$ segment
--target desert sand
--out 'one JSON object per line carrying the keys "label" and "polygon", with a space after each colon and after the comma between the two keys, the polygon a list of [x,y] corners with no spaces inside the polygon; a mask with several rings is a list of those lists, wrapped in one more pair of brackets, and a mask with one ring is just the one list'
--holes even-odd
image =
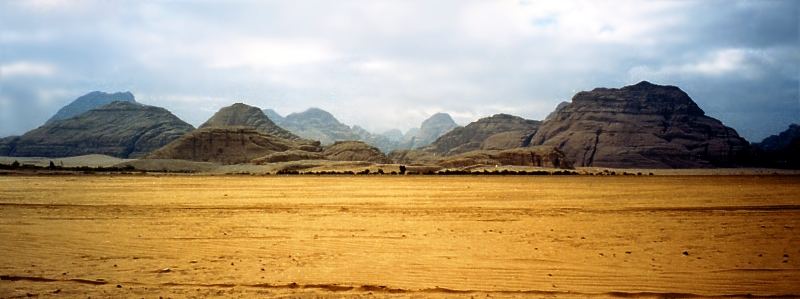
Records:
{"label": "desert sand", "polygon": [[149,176],[0,176],[0,297],[240,297],[269,296],[314,297],[472,297],[742,296],[747,295],[800,295],[800,176],[581,176],[559,177],[482,176]]}

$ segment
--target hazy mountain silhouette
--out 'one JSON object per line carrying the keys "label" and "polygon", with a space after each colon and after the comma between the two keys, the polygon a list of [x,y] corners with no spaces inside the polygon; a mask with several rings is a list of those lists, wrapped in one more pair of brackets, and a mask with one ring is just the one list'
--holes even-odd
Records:
{"label": "hazy mountain silhouette", "polygon": [[45,124],[58,120],[65,119],[79,115],[92,109],[100,107],[116,101],[132,102],[136,102],[133,94],[129,92],[124,92],[108,93],[97,91],[93,91],[74,100],[74,101],[58,110],[58,112],[49,119]]}

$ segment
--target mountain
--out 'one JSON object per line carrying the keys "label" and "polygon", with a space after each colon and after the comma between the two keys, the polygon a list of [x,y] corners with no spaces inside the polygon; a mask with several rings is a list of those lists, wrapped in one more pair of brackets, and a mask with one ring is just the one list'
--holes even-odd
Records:
{"label": "mountain", "polygon": [[281,123],[282,127],[303,138],[320,141],[324,145],[332,144],[336,141],[353,140],[359,140],[359,136],[348,126],[338,121],[333,115],[326,111],[318,108],[311,108],[303,112],[288,114]]}
{"label": "mountain", "polygon": [[758,161],[761,165],[769,167],[788,168],[800,169],[800,125],[796,124],[792,124],[785,130],[777,135],[773,135],[766,138],[759,143],[754,143],[753,146],[756,150]]}
{"label": "mountain", "polygon": [[453,120],[449,114],[445,113],[436,113],[421,123],[419,130],[413,131],[413,134],[409,134],[406,138],[404,147],[414,149],[427,146],[446,133],[458,127],[459,127]]}
{"label": "mountain", "polygon": [[121,101],[135,103],[134,95],[129,92],[125,92],[107,93],[98,91],[94,91],[78,98],[69,104],[63,107],[44,124],[48,124],[60,120],[70,118],[84,113],[92,109],[100,107],[116,101]]}
{"label": "mountain", "polygon": [[363,161],[377,163],[388,163],[390,162],[386,156],[377,148],[360,141],[338,141],[331,145],[325,147],[323,154],[327,160],[342,161]]}
{"label": "mountain", "polygon": [[263,113],[261,109],[241,103],[236,103],[232,105],[222,108],[203,124],[198,128],[202,128],[217,127],[215,128],[243,126],[244,127],[251,127],[263,133],[287,139],[295,140],[300,138],[298,136],[278,126],[274,123]]}
{"label": "mountain", "polygon": [[285,120],[285,118],[272,109],[264,109],[263,112],[269,119],[277,125],[280,126]]}
{"label": "mountain", "polygon": [[464,153],[476,150],[503,150],[527,146],[531,138],[539,127],[540,122],[506,114],[497,114],[490,117],[483,118],[471,123],[464,127],[458,127],[441,136],[428,146],[421,149],[424,151],[446,156]]}
{"label": "mountain", "polygon": [[12,138],[5,146],[0,147],[5,149],[0,155],[21,156],[64,157],[91,154],[103,154],[123,158],[133,158],[140,157],[176,139],[195,128],[181,120],[165,109],[127,101],[117,101],[88,111],[77,116],[50,122],[19,137]]}
{"label": "mountain", "polygon": [[397,142],[398,143],[402,141],[404,137],[403,132],[398,129],[391,129],[379,134],[381,136],[393,142]]}
{"label": "mountain", "polygon": [[319,143],[300,139],[294,140],[268,134],[261,130],[248,126],[207,126],[191,132],[155,151],[147,157],[151,159],[177,159],[208,162],[216,162],[224,164],[235,164],[248,163],[255,159],[268,155],[292,150],[312,153],[321,151]]}
{"label": "mountain", "polygon": [[541,146],[532,147],[516,148],[502,150],[478,150],[452,156],[444,157],[435,164],[448,168],[456,168],[473,166],[478,165],[506,165],[525,166],[555,168],[573,168],[572,162],[565,158],[563,153],[551,147]]}
{"label": "mountain", "polygon": [[569,104],[564,106],[543,122],[529,144],[553,146],[564,152],[567,158],[575,162],[575,166],[590,166],[636,168],[681,168],[734,166],[748,155],[750,145],[733,130],[725,126],[718,120],[707,116],[686,93],[677,87],[656,85],[645,81],[618,89],[602,88],[577,93]]}

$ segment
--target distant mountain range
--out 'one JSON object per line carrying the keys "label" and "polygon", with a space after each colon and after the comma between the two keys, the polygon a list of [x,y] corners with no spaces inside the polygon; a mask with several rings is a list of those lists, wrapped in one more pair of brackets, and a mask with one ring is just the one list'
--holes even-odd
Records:
{"label": "distant mountain range", "polygon": [[11,136],[0,139],[0,156],[32,156],[59,157],[89,154],[103,154],[125,158],[178,159],[228,164],[251,163],[270,163],[300,160],[368,161],[374,163],[436,164],[445,167],[461,167],[469,165],[519,165],[553,167],[586,166],[632,168],[676,168],[762,166],[799,168],[800,126],[793,124],[786,131],[751,145],[733,129],[710,117],[679,87],[657,85],[644,81],[637,84],[620,88],[598,88],[577,93],[570,102],[561,103],[543,122],[506,114],[499,114],[477,120],[463,127],[458,126],[447,113],[437,113],[404,134],[397,129],[378,134],[372,133],[360,127],[343,124],[329,112],[316,108],[283,116],[270,109],[262,109],[241,103],[222,108],[196,130],[165,109],[137,103],[130,92],[114,93],[92,92],[77,99],[61,109],[43,125],[20,136]]}
{"label": "distant mountain range", "polygon": [[420,127],[404,135],[398,130],[389,131],[383,134],[374,134],[356,125],[352,127],[342,123],[327,111],[317,108],[310,108],[305,111],[297,113],[292,113],[284,117],[271,109],[265,109],[263,113],[278,125],[303,138],[320,141],[324,145],[332,144],[338,141],[344,141],[355,140],[362,141],[378,148],[384,152],[390,152],[394,150],[416,148],[428,145],[440,136],[458,126],[447,113],[437,113],[424,121]]}

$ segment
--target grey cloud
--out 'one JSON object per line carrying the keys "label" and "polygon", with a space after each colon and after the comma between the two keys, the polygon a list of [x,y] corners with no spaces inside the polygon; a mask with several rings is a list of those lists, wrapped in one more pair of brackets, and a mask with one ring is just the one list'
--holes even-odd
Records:
{"label": "grey cloud", "polygon": [[[345,122],[377,131],[414,127],[430,114],[439,111],[451,112],[461,124],[500,111],[542,120],[560,101],[568,100],[575,92],[601,86],[616,87],[644,79],[683,87],[706,111],[754,141],[783,129],[788,123],[800,121],[798,82],[800,43],[798,39],[798,2],[792,1],[744,1],[616,2],[612,3],[531,1],[526,3],[471,1],[297,1],[293,2],[237,1],[223,5],[209,1],[178,2],[130,2],[84,1],[79,5],[31,9],[16,2],[0,2],[0,66],[22,61],[52,64],[59,71],[51,76],[22,80],[0,77],[0,105],[15,113],[2,113],[0,135],[19,134],[42,123],[62,105],[91,90],[131,90],[140,102],[163,106],[197,126],[218,108],[239,100],[286,114],[314,106],[331,111]],[[569,6],[587,5],[583,12]],[[720,58],[719,53],[734,55]]]}

